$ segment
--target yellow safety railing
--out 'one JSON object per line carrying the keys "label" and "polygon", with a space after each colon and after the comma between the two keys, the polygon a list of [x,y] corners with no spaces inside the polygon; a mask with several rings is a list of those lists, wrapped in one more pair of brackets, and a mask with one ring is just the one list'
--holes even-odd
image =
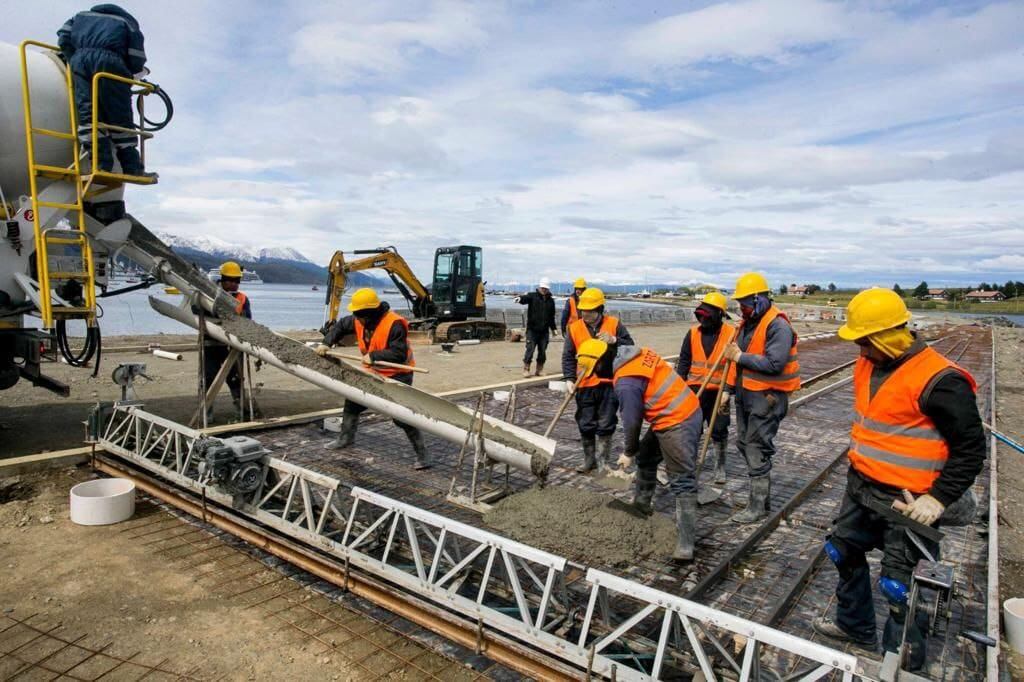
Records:
{"label": "yellow safety railing", "polygon": [[[156,177],[130,175],[106,171],[98,167],[99,130],[136,134],[140,139],[140,151],[144,155],[144,141],[152,137],[152,133],[99,122],[99,82],[103,79],[115,80],[140,88],[140,94],[147,95],[155,91],[155,85],[104,72],[95,74],[92,81],[92,140],[91,167],[88,174],[83,175],[80,165],[80,150],[77,133],[77,118],[71,69],[64,68],[68,102],[69,132],[34,127],[27,53],[30,46],[60,54],[59,46],[26,39],[20,46],[23,109],[25,125],[26,147],[33,217],[37,275],[40,292],[39,308],[44,328],[53,328],[55,319],[84,319],[93,327],[96,321],[95,276],[92,248],[86,226],[84,203],[86,199],[124,184],[155,184]],[[43,136],[71,141],[73,157],[69,166],[63,167],[36,163],[35,136]],[[61,180],[73,181],[75,188],[75,203],[40,200],[37,181],[39,177]],[[52,280],[73,280],[81,280],[84,305],[54,305],[52,298]],[[51,273],[49,249],[50,245],[76,247],[82,264],[81,270],[60,267]],[[77,220],[68,220],[75,226],[70,229],[52,227],[45,229],[39,208],[48,208],[75,213]],[[103,190],[89,190],[94,185],[103,185]]]}

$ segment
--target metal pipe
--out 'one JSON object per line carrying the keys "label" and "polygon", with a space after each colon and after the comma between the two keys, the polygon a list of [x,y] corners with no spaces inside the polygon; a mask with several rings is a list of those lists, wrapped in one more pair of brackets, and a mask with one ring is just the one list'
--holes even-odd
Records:
{"label": "metal pipe", "polygon": [[[402,392],[413,391],[426,413],[434,403],[440,408],[433,415],[414,410],[401,402],[393,401],[300,365],[284,362],[268,349],[253,345],[227,332],[221,327],[206,320],[205,329],[208,336],[248,354],[259,358],[268,364],[324,389],[335,393],[394,419],[455,443],[462,443],[467,438],[467,428],[441,419],[441,415],[451,409],[451,402],[403,384],[382,382],[382,391],[393,393],[397,400]],[[555,445],[555,441],[486,415],[485,420],[505,436],[504,441],[488,438],[488,430],[483,431],[487,455],[496,461],[539,476],[546,476]],[[194,328],[198,328],[197,316],[190,311],[151,297],[150,304],[157,312]],[[522,443],[521,449],[516,447],[516,440]]]}

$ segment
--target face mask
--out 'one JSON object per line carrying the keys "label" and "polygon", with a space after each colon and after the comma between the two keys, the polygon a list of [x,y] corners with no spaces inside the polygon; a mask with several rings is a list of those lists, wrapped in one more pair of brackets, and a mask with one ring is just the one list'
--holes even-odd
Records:
{"label": "face mask", "polygon": [[890,359],[894,359],[900,357],[914,343],[914,338],[910,330],[904,326],[875,333],[867,337],[867,339],[873,347]]}

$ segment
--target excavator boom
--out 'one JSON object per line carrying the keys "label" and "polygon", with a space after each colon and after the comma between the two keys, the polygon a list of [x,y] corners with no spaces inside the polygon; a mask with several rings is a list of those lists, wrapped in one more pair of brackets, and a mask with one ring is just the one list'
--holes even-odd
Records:
{"label": "excavator boom", "polygon": [[408,264],[393,246],[369,250],[359,250],[352,252],[357,255],[368,253],[372,255],[346,262],[343,251],[335,251],[328,268],[328,279],[326,295],[326,310],[325,329],[337,320],[340,312],[340,304],[346,288],[348,273],[380,268],[386,271],[398,289],[409,303],[414,315],[418,318],[433,316],[433,303],[429,292],[424,284],[417,278]]}

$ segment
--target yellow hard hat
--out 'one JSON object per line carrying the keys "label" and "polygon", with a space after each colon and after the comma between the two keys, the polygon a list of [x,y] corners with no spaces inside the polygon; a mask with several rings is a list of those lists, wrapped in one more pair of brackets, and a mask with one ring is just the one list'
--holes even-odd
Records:
{"label": "yellow hard hat", "polygon": [[605,297],[602,290],[592,287],[584,290],[580,295],[577,307],[580,310],[593,310],[605,304]]}
{"label": "yellow hard hat", "polygon": [[574,289],[587,289],[587,284],[584,278],[580,277],[575,280],[573,285]]}
{"label": "yellow hard hat", "polygon": [[726,297],[718,291],[713,291],[706,294],[702,299],[701,303],[709,305],[719,309],[726,313],[728,304]]}
{"label": "yellow hard hat", "polygon": [[734,292],[732,298],[737,300],[742,299],[755,294],[770,292],[770,288],[766,279],[762,274],[754,272],[749,272],[740,276],[737,280]]}
{"label": "yellow hard hat", "polygon": [[237,262],[232,261],[228,261],[221,264],[219,273],[221,277],[236,278],[240,278],[243,276],[242,269]]}
{"label": "yellow hard hat", "polygon": [[370,288],[363,288],[358,290],[354,293],[348,306],[348,310],[352,312],[373,309],[380,306],[380,301],[375,290]]}
{"label": "yellow hard hat", "polygon": [[593,372],[599,359],[604,355],[608,348],[608,343],[596,338],[591,338],[584,341],[577,350],[577,366],[578,378],[585,378],[590,376]]}
{"label": "yellow hard hat", "polygon": [[904,325],[912,318],[903,299],[893,291],[885,288],[873,288],[858,293],[847,305],[847,321],[838,331],[839,337],[845,340],[854,341],[872,334]]}

